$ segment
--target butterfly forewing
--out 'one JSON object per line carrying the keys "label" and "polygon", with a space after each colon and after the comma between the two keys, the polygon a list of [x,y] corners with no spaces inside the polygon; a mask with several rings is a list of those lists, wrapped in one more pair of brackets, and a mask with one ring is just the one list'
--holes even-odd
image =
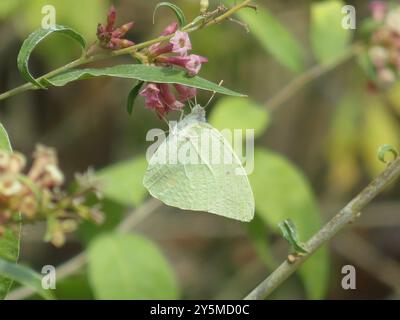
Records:
{"label": "butterfly forewing", "polygon": [[221,133],[205,122],[194,121],[173,133],[161,144],[151,159],[144,180],[144,184],[151,194],[168,205],[188,210],[203,211],[242,221],[251,221],[254,215],[254,197],[247,177],[240,161],[233,151],[228,141],[223,137]]}

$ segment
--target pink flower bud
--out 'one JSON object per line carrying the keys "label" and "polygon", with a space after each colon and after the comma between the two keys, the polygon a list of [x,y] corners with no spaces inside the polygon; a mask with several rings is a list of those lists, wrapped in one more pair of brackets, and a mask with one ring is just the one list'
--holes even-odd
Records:
{"label": "pink flower bud", "polygon": [[134,42],[133,42],[129,40],[116,38],[112,38],[111,41],[111,45],[110,49],[117,49],[126,48],[134,45]]}
{"label": "pink flower bud", "polygon": [[114,30],[111,35],[112,35],[112,38],[120,38],[126,34],[129,30],[133,28],[134,24],[134,22],[129,22]]}
{"label": "pink flower bud", "polygon": [[174,84],[174,86],[177,91],[179,95],[179,100],[183,102],[184,102],[193,98],[196,96],[197,90],[196,88],[184,86],[179,84]]}
{"label": "pink flower bud", "polygon": [[107,23],[106,30],[107,32],[111,32],[113,30],[116,19],[116,10],[114,6],[112,5],[109,10],[107,17]]}
{"label": "pink flower bud", "polygon": [[174,22],[172,23],[164,29],[164,30],[161,35],[163,36],[167,36],[172,34],[176,32],[178,29],[178,23],[176,22]]}
{"label": "pink flower bud", "polygon": [[168,84],[159,84],[160,92],[161,97],[164,103],[168,108],[167,113],[171,110],[179,110],[183,108],[184,108],[184,104],[177,100],[176,99],[176,98],[172,93]]}
{"label": "pink flower bud", "polygon": [[160,117],[162,117],[166,112],[165,108],[166,109],[161,100],[159,87],[155,84],[154,83],[150,83],[146,85],[146,86],[139,94],[139,95],[144,97],[146,106],[149,109],[155,110]]}
{"label": "pink flower bud", "polygon": [[172,52],[173,45],[169,43],[167,44],[162,45],[161,43],[157,43],[149,47],[149,51],[152,56],[156,57],[162,54],[166,54]]}

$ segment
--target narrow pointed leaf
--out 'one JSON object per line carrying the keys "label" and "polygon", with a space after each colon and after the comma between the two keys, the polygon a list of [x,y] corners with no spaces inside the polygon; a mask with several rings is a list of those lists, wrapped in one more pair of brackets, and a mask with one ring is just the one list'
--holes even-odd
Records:
{"label": "narrow pointed leaf", "polygon": [[27,267],[10,262],[0,258],[0,273],[17,282],[21,284],[31,288],[37,292],[41,296],[45,299],[49,300],[54,299],[50,291],[43,289],[41,279],[42,281],[40,274],[39,274]]}
{"label": "narrow pointed leaf", "polygon": [[38,87],[43,88],[43,85],[36,80],[32,75],[29,70],[29,59],[31,54],[38,44],[43,40],[53,33],[57,33],[62,34],[71,38],[75,40],[79,43],[82,48],[85,48],[86,42],[84,38],[78,33],[72,29],[68,27],[60,25],[53,26],[54,27],[47,29],[40,28],[28,36],[28,37],[23,43],[17,58],[17,62],[18,68],[22,76],[28,81],[34,84]]}
{"label": "narrow pointed leaf", "polygon": [[134,103],[144,83],[143,81],[139,81],[130,92],[128,96],[127,103],[127,110],[130,116],[132,114]]}
{"label": "narrow pointed leaf", "polygon": [[237,13],[240,18],[247,24],[249,25],[250,31],[258,41],[262,47],[274,57],[278,61],[293,72],[299,72],[304,69],[304,50],[300,43],[290,31],[265,7],[259,6],[257,13],[250,10],[242,10]]}
{"label": "narrow pointed leaf", "polygon": [[[11,262],[16,262],[18,258],[19,254],[19,237],[20,239],[19,230],[15,231],[6,229],[4,234],[0,238],[0,259],[5,259]],[[9,277],[0,270],[0,299],[4,299],[10,288],[12,281]],[[5,151],[12,151],[10,142],[7,133],[1,123],[0,126],[0,150]]]}
{"label": "narrow pointed leaf", "polygon": [[178,20],[181,27],[185,25],[186,25],[186,19],[184,14],[182,10],[176,5],[169,2],[160,2],[162,3],[158,3],[154,10],[153,15],[153,22],[154,24],[155,16],[156,14],[158,9],[162,7],[167,7],[171,9],[176,15]]}
{"label": "narrow pointed leaf", "polygon": [[145,82],[168,83],[175,83],[210,91],[233,96],[245,97],[245,95],[236,92],[220,86],[217,84],[197,76],[193,77],[188,77],[185,71],[175,68],[159,67],[137,64],[124,64],[111,67],[98,69],[93,68],[79,69],[74,69],[66,72],[42,82],[43,84],[57,86],[63,86],[73,81],[88,79],[96,77],[114,77],[130,79],[134,79]]}

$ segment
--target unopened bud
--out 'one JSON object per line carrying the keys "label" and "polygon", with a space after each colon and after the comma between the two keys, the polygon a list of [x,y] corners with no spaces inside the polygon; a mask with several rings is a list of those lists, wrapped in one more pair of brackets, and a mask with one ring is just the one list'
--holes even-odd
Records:
{"label": "unopened bud", "polygon": [[368,54],[371,60],[374,65],[375,66],[379,68],[384,67],[388,60],[388,53],[386,49],[380,46],[374,46],[368,50]]}
{"label": "unopened bud", "polygon": [[49,188],[58,187],[62,185],[64,181],[64,176],[60,169],[55,165],[51,164],[46,166],[44,170],[44,174],[40,181],[43,186]]}
{"label": "unopened bud", "polygon": [[209,7],[209,0],[200,0],[200,12],[201,14],[205,14],[207,11]]}
{"label": "unopened bud", "polygon": [[10,155],[10,159],[9,168],[10,173],[12,173],[16,174],[21,172],[24,168],[26,164],[26,161],[25,156],[19,153],[14,153]]}
{"label": "unopened bud", "polygon": [[19,207],[19,211],[25,216],[29,219],[33,219],[36,214],[38,207],[38,205],[36,199],[33,195],[24,196]]}
{"label": "unopened bud", "polygon": [[389,12],[386,18],[386,24],[389,28],[392,31],[397,33],[400,34],[400,8],[395,9],[390,11]]}
{"label": "unopened bud", "polygon": [[8,153],[1,151],[0,152],[0,171],[3,172],[7,171],[9,166],[10,155]]}
{"label": "unopened bud", "polygon": [[63,220],[65,221],[61,222],[61,228],[63,232],[68,233],[74,232],[77,228],[78,226],[76,221],[71,219],[67,220]]}
{"label": "unopened bud", "polygon": [[65,242],[65,235],[62,231],[61,229],[57,229],[52,233],[51,238],[51,242],[54,246],[59,247],[63,246]]}
{"label": "unopened bud", "polygon": [[20,193],[22,189],[22,185],[17,179],[16,181],[16,177],[11,175],[11,176],[0,177],[0,194],[6,197],[10,197],[18,195],[18,193]]}

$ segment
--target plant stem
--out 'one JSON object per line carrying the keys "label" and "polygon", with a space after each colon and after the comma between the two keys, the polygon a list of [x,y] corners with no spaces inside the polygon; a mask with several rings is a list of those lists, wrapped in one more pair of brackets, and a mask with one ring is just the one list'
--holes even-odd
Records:
{"label": "plant stem", "polygon": [[335,59],[328,63],[320,65],[316,65],[292,80],[281,90],[271,98],[265,103],[267,109],[271,111],[275,110],[279,107],[297,92],[311,82],[326,73],[330,71],[339,65],[347,61],[352,58],[363,50],[363,48],[359,43],[355,43],[346,51],[341,55]]}
{"label": "plant stem", "polygon": [[[158,200],[154,198],[151,198],[140,207],[134,210],[130,213],[127,216],[120,224],[116,229],[118,231],[116,232],[127,233],[134,228],[144,220],[151,214],[161,207],[162,203]],[[83,251],[66,262],[58,267],[57,266],[56,273],[57,281],[61,280],[75,273],[84,266],[87,262],[87,254]],[[35,291],[28,287],[21,287],[16,289],[9,293],[6,297],[7,300],[20,300],[29,297],[35,293]]]}
{"label": "plant stem", "polygon": [[264,299],[269,295],[287,279],[292,274],[300,267],[302,263],[312,256],[319,248],[331,239],[348,224],[351,223],[361,215],[361,210],[375,198],[379,194],[395,180],[400,176],[400,157],[397,157],[394,161],[390,163],[384,171],[376,178],[360,193],[310,239],[305,245],[308,252],[305,256],[298,256],[296,260],[292,263],[285,261],[268,277],[255,288],[249,295],[244,298],[247,300],[253,300]]}
{"label": "plant stem", "polygon": [[[36,79],[39,82],[44,79],[53,77],[71,69],[76,67],[96,61],[107,59],[113,57],[129,54],[133,54],[139,50],[146,48],[156,43],[166,41],[172,38],[174,34],[171,35],[158,37],[154,39],[135,45],[126,48],[90,56],[86,56],[84,55],[68,64],[52,71]],[[252,0],[246,0],[239,4],[236,5],[226,12],[218,17],[207,22],[191,28],[183,29],[187,32],[190,33],[197,30],[217,24],[227,19],[241,9],[247,6]],[[0,101],[29,90],[34,90],[38,89],[33,83],[26,83],[24,84],[1,94],[0,95]]]}

